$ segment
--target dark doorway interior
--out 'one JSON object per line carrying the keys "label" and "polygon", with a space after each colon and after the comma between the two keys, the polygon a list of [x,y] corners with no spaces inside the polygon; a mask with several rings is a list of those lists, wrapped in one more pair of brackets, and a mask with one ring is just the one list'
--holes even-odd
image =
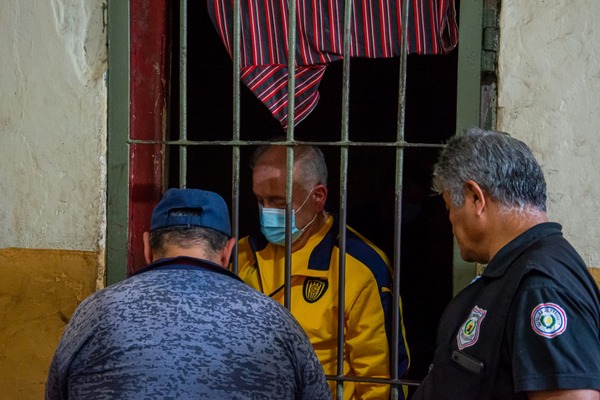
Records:
{"label": "dark doorway interior", "polygon": [[[452,295],[452,236],[442,199],[431,195],[430,184],[431,168],[439,150],[435,148],[406,148],[404,155],[402,218],[401,285],[405,325],[411,353],[411,378],[422,380],[432,359],[438,319]],[[232,136],[232,63],[208,16],[205,2],[189,2],[187,135],[189,140],[229,140]],[[384,250],[393,259],[395,151],[392,147],[351,147],[348,175],[348,223]],[[444,56],[428,56],[410,55],[408,61],[405,139],[409,142],[442,143],[455,132],[457,53],[455,49],[451,54]],[[397,99],[399,75],[399,58],[389,59],[351,59],[350,140],[363,142],[392,142],[396,139]],[[329,66],[320,87],[321,99],[316,109],[295,128],[295,139],[323,142],[340,140],[342,63],[338,62]],[[188,146],[187,186],[218,191],[228,200],[232,191],[232,150],[225,146]],[[241,90],[241,138],[245,140],[265,140],[285,133],[279,123],[242,83]],[[241,147],[240,204],[240,235],[244,236],[257,228],[257,206],[251,191],[251,177],[247,162],[253,147]],[[323,146],[330,172],[329,205],[337,209],[339,200],[339,148]],[[173,58],[170,132],[171,140],[178,137],[179,115],[179,80],[176,54]],[[179,152],[172,148],[169,155],[169,187],[179,186]],[[173,49],[177,50],[178,10],[173,10],[174,44]]]}

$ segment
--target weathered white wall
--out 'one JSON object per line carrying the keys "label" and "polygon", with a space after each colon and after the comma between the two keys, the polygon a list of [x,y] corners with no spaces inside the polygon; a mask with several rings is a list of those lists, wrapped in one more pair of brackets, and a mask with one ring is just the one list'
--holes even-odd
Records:
{"label": "weathered white wall", "polygon": [[49,364],[67,320],[81,300],[103,284],[104,255],[107,110],[105,0],[0,0],[0,275],[0,385],[3,398],[27,400],[42,398]]}
{"label": "weathered white wall", "polygon": [[95,251],[101,246],[104,228],[104,210],[106,135],[106,59],[105,0],[1,0],[0,5],[0,139],[0,247],[42,248]]}
{"label": "weathered white wall", "polygon": [[501,0],[500,22],[498,128],[512,134],[529,144],[542,165],[547,179],[550,218],[562,224],[564,234],[580,252],[590,267],[600,267],[600,149],[600,4],[599,0]]}

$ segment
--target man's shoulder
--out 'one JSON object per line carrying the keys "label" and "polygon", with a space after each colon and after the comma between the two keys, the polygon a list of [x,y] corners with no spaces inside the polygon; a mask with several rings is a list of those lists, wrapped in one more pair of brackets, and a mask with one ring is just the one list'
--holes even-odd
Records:
{"label": "man's shoulder", "polygon": [[386,254],[378,247],[368,239],[351,227],[347,227],[347,234],[346,249],[347,253],[355,258],[362,263],[372,268],[383,268],[387,270],[389,267],[389,260]]}
{"label": "man's shoulder", "polygon": [[118,302],[119,293],[123,291],[125,287],[130,286],[131,284],[132,277],[120,281],[105,287],[98,290],[91,294],[83,300],[80,304],[78,308],[79,309],[87,307],[96,307],[92,304],[99,303],[104,303],[109,302],[110,304],[112,298],[116,298]]}
{"label": "man's shoulder", "polygon": [[238,247],[244,247],[249,246],[250,235],[248,235],[243,237],[238,240]]}
{"label": "man's shoulder", "polygon": [[138,294],[148,293],[152,292],[153,287],[158,285],[163,286],[171,286],[173,283],[171,278],[175,278],[175,274],[168,274],[161,271],[153,271],[131,276],[123,280],[110,285],[97,291],[85,299],[80,306],[96,307],[92,304],[102,304],[104,307],[117,306],[122,303],[125,303],[125,299],[130,299]]}
{"label": "man's shoulder", "polygon": [[561,235],[555,235],[540,239],[527,248],[519,258],[518,263],[526,265],[526,270],[530,272],[526,278],[532,282],[538,282],[542,281],[546,282],[553,281],[560,283],[572,280],[576,281],[589,279],[589,272],[584,261],[571,244]]}
{"label": "man's shoulder", "polygon": [[270,244],[262,234],[251,234],[238,239],[238,252],[252,253],[255,251],[262,251]]}
{"label": "man's shoulder", "polygon": [[[252,267],[255,263],[255,257],[254,252],[250,243],[252,239],[251,236],[245,236],[238,241],[237,251],[237,255],[238,267],[240,272],[245,269]],[[233,253],[232,256],[236,256]]]}

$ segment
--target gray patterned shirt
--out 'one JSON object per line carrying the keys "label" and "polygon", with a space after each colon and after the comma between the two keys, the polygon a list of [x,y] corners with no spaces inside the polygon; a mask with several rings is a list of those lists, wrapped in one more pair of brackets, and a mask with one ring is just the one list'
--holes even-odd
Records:
{"label": "gray patterned shirt", "polygon": [[330,399],[331,394],[321,367],[310,343],[302,329],[286,309],[228,274],[197,266],[172,265],[167,268],[156,268],[129,278],[95,293],[83,301],[75,312],[65,331],[51,363],[46,390],[46,399],[303,399],[309,400]]}

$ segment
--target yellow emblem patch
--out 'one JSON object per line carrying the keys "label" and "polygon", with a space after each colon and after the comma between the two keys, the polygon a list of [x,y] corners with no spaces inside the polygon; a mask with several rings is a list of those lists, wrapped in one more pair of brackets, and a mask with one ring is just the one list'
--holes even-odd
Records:
{"label": "yellow emblem patch", "polygon": [[303,296],[305,301],[309,303],[313,303],[319,300],[323,296],[326,291],[328,287],[328,281],[323,279],[315,278],[306,278],[303,285]]}

